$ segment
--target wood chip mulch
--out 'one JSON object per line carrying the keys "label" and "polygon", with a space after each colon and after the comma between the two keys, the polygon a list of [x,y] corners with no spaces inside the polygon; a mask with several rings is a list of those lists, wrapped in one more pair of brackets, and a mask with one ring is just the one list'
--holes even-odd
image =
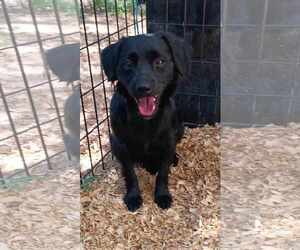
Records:
{"label": "wood chip mulch", "polygon": [[220,184],[219,158],[220,149],[219,145],[220,129],[213,127],[202,127],[204,128],[186,129],[185,136],[176,149],[180,157],[178,165],[172,168],[169,183],[170,190],[173,196],[173,206],[167,210],[162,210],[153,202],[153,194],[155,178],[142,169],[136,169],[143,198],[143,206],[134,213],[128,212],[122,200],[124,192],[124,182],[120,174],[120,167],[117,162],[111,161],[105,170],[100,170],[97,179],[88,188],[81,191],[81,241],[86,249],[215,249],[219,249],[219,206]]}

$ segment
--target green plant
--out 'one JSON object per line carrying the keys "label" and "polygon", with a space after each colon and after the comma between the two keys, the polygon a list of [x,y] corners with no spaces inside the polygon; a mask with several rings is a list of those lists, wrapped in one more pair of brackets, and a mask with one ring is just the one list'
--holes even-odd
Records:
{"label": "green plant", "polygon": [[25,176],[23,177],[16,177],[3,181],[4,180],[0,180],[0,189],[7,189],[16,191],[20,191],[24,189],[24,187],[30,183],[34,180],[41,180],[47,178],[43,176]]}
{"label": "green plant", "polygon": [[[75,5],[73,1],[63,0],[57,0],[56,3],[59,11],[71,14],[75,13]],[[34,8],[34,9],[41,10],[51,10],[54,8],[53,5],[53,0],[32,0],[32,4]]]}
{"label": "green plant", "polygon": [[124,13],[125,11],[125,4],[126,2],[126,6],[127,12],[132,12],[132,10],[133,2],[137,0],[98,0],[94,0],[95,8],[101,11],[105,11],[105,6],[107,9],[108,13],[115,13],[116,9],[118,13],[119,14]]}
{"label": "green plant", "polygon": [[32,0],[32,4],[35,9],[51,9],[53,5],[52,4],[52,0]]}
{"label": "green plant", "polygon": [[81,183],[81,186],[80,184],[82,190],[86,192],[90,190],[91,185],[96,179],[96,177],[92,176],[87,176],[83,179],[83,183]]}

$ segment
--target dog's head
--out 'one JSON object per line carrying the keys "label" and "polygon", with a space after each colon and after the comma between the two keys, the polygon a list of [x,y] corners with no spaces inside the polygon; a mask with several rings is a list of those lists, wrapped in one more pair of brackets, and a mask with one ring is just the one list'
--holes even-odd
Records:
{"label": "dog's head", "polygon": [[123,38],[118,42],[109,46],[102,51],[101,59],[104,71],[107,76],[109,81],[116,81],[124,87],[129,97],[135,101],[140,115],[145,119],[153,117],[162,101],[162,96],[170,86],[175,84],[178,77],[184,77],[188,75],[190,63],[190,51],[189,47],[185,45],[183,41],[170,33],[163,32],[147,35],[141,35]]}

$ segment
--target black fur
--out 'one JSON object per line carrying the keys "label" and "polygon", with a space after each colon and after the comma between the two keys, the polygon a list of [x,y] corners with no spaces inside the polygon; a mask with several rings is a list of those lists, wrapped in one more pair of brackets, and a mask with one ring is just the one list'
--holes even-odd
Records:
{"label": "black fur", "polygon": [[[124,200],[129,210],[134,211],[141,206],[142,200],[134,165],[139,164],[152,174],[157,174],[154,196],[158,206],[164,209],[171,207],[172,198],[168,188],[168,180],[169,168],[172,163],[177,163],[176,150],[176,144],[182,136],[184,129],[176,111],[175,103],[173,99],[179,77],[184,77],[189,73],[190,50],[180,39],[169,33],[158,33],[153,35],[140,35],[121,39],[118,43],[111,45],[103,50],[101,57],[104,70],[109,80],[117,82],[116,90],[111,101],[110,112],[111,124],[113,132],[110,139],[113,153],[121,163],[127,191]],[[157,110],[151,117],[143,117],[138,111],[137,99],[149,95],[157,96]]]}

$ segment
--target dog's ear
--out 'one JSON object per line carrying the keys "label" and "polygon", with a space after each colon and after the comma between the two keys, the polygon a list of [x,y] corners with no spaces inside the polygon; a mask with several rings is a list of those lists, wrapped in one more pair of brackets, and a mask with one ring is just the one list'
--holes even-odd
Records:
{"label": "dog's ear", "polygon": [[189,75],[191,64],[191,59],[192,49],[190,45],[184,42],[184,41],[173,34],[169,32],[161,32],[157,34],[165,41],[169,48],[174,62],[177,70],[181,76],[185,77]]}
{"label": "dog's ear", "polygon": [[121,44],[123,39],[122,39],[116,43],[110,45],[104,49],[102,50],[101,57],[102,66],[105,73],[108,78],[109,81],[115,81],[117,80],[117,76],[116,71],[119,59],[120,50]]}

